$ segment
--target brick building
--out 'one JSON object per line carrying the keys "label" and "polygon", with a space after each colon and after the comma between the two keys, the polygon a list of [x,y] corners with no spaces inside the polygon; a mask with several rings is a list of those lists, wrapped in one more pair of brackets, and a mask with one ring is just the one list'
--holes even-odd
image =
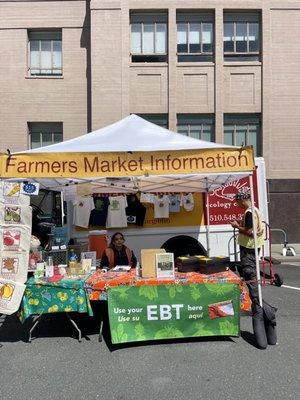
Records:
{"label": "brick building", "polygon": [[300,3],[296,0],[167,0],[60,0],[0,0],[0,151],[18,151],[69,139],[104,126],[133,113],[175,131],[201,139],[236,145],[253,144],[256,154],[265,157],[270,191],[270,218],[272,227],[286,229],[290,243],[299,241],[300,199],[300,40]]}

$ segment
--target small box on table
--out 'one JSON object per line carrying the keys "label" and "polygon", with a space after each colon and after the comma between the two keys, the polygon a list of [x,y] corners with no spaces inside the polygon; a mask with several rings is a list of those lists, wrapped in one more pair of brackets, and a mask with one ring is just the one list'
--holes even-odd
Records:
{"label": "small box on table", "polygon": [[177,267],[179,272],[193,272],[191,271],[199,272],[205,274],[215,273],[219,272],[223,272],[227,270],[229,266],[230,258],[226,256],[208,257],[201,255],[197,255],[193,256],[184,256],[176,258],[175,262],[175,266]]}
{"label": "small box on table", "polygon": [[156,277],[156,254],[166,253],[164,249],[142,249],[141,252],[141,269],[142,277],[145,278],[151,278]]}

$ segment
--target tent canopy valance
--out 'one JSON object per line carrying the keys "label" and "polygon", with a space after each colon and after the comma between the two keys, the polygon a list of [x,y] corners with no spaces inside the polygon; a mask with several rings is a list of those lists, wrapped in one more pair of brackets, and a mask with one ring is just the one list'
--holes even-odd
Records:
{"label": "tent canopy valance", "polygon": [[130,115],[122,120],[106,127],[73,139],[48,146],[8,155],[1,155],[1,179],[11,179],[36,180],[46,187],[56,189],[60,186],[64,186],[72,184],[91,183],[96,192],[124,192],[133,191],[156,192],[161,191],[166,192],[191,191],[195,192],[210,191],[220,185],[250,174],[255,168],[252,147],[234,147],[193,139],[157,126],[135,115]]}

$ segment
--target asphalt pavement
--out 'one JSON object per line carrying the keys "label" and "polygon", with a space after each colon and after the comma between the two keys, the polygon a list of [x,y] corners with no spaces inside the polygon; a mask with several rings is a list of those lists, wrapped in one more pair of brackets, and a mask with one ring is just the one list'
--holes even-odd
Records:
{"label": "asphalt pavement", "polygon": [[266,400],[299,399],[300,388],[299,371],[300,349],[300,262],[277,265],[273,269],[285,280],[282,287],[266,285],[263,289],[263,296],[271,304],[277,307],[278,345],[262,350],[256,349],[252,329],[251,317],[247,315],[241,316],[241,336],[237,338],[205,338],[189,340],[166,341],[118,346],[111,347],[107,331],[103,343],[98,343],[98,327],[99,309],[94,319],[83,315],[76,317],[85,335],[81,344],[77,340],[70,322],[60,315],[52,315],[46,318],[36,330],[37,337],[30,343],[26,343],[29,321],[22,325],[14,315],[0,317],[0,354],[1,360],[0,389],[1,399],[44,400],[82,399],[87,400],[101,399],[106,400],[170,400],[194,399],[217,400],[255,400],[262,399]]}

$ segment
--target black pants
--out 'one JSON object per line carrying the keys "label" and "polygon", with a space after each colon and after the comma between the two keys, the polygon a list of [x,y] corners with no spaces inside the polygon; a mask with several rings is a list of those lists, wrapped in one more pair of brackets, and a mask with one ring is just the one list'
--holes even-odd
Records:
{"label": "black pants", "polygon": [[[246,281],[254,281],[247,284],[249,290],[249,294],[253,304],[259,305],[258,288],[256,270],[255,250],[246,248],[240,245],[240,256],[241,262],[239,270],[240,275]],[[257,252],[259,253],[260,248]]]}

